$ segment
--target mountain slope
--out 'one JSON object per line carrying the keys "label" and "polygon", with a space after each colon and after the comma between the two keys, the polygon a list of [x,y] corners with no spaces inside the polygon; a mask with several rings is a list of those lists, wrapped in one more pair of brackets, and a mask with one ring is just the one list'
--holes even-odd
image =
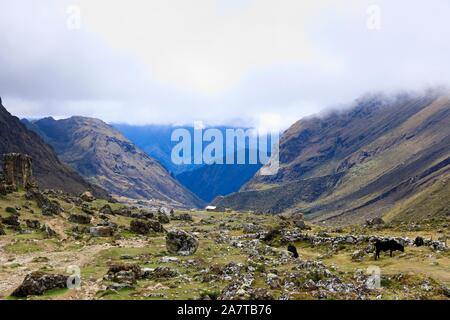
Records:
{"label": "mountain slope", "polygon": [[[399,95],[395,97],[386,97],[378,95],[365,97],[346,110],[332,113],[322,117],[303,119],[296,123],[285,132],[280,142],[280,170],[275,176],[262,176],[258,174],[238,193],[213,201],[217,205],[241,209],[274,213],[287,212],[304,212],[318,221],[331,224],[344,224],[362,222],[371,217],[384,215],[408,220],[406,212],[410,211],[409,217],[424,215],[407,209],[397,207],[421,193],[429,193],[428,189],[440,183],[444,185],[449,173],[450,141],[450,99],[448,94],[433,92],[421,95]],[[449,214],[448,201],[440,200],[434,204],[436,214]],[[442,189],[441,194],[450,195],[449,189]],[[395,209],[397,213],[389,213]]]}
{"label": "mountain slope", "polygon": [[156,161],[135,146],[118,131],[101,120],[82,117],[70,117],[72,118],[57,121],[52,118],[47,118],[32,122],[32,126],[38,132],[45,135],[44,139],[54,147],[61,160],[73,167],[91,182],[96,183],[116,195],[132,199],[152,199],[162,201],[177,206],[195,207],[204,204],[197,197],[183,187]]}
{"label": "mountain slope", "polygon": [[205,165],[195,170],[184,172],[176,176],[179,181],[190,190],[196,194],[200,198],[207,202],[211,201],[218,196],[228,195],[229,194],[238,191],[241,187],[243,185],[252,178],[257,171],[261,168],[261,164],[213,164],[211,165]]}
{"label": "mountain slope", "polygon": [[[51,146],[46,143],[35,133],[29,130],[23,125],[19,119],[11,115],[3,106],[0,99],[0,155],[7,153],[22,153],[30,155],[33,160],[33,171],[38,183],[41,188],[57,189],[74,194],[79,194],[87,190],[91,191],[98,197],[107,198],[108,195],[106,191],[85,181],[81,176],[72,169],[61,163]],[[3,161],[2,156],[0,160]]]}

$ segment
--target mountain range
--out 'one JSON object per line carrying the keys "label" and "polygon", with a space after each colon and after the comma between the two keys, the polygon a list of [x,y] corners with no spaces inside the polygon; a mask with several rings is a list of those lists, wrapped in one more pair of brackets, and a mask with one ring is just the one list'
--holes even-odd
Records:
{"label": "mountain range", "polygon": [[50,118],[46,118],[30,122],[24,121],[29,128],[42,136],[45,141],[52,145],[61,160],[79,172],[85,179],[102,187],[119,198],[145,200],[154,200],[180,207],[202,207],[204,203],[191,192],[178,183],[162,165],[137,147],[113,127],[98,119],[75,116],[67,119],[57,120]]}
{"label": "mountain range", "polygon": [[[0,98],[0,154],[11,153],[22,153],[30,155],[33,160],[33,165],[34,175],[38,183],[41,188],[56,189],[62,190],[69,193],[79,194],[85,191],[90,191],[98,197],[107,198],[108,194],[105,190],[93,184],[89,183],[79,174],[68,166],[63,164],[58,158],[53,148],[49,145],[37,134],[27,129],[18,118],[11,115],[2,104]],[[0,157],[0,162],[4,160]]]}
{"label": "mountain range", "polygon": [[339,225],[358,223],[374,217],[383,217],[389,220],[416,220],[431,216],[448,215],[450,211],[450,95],[446,92],[431,90],[424,94],[399,94],[393,97],[379,94],[365,96],[346,108],[313,117],[305,118],[292,125],[282,136],[280,143],[280,169],[276,175],[264,176],[258,173],[238,192],[213,200],[214,205],[241,210],[250,210],[265,213],[300,212],[320,223]]}

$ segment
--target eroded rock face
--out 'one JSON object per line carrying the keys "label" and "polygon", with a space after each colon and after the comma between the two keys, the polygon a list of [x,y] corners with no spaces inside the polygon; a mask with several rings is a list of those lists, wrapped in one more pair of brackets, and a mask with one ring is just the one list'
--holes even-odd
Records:
{"label": "eroded rock face", "polygon": [[66,288],[67,284],[68,276],[62,275],[58,275],[48,274],[41,272],[34,272],[27,275],[22,283],[11,295],[15,297],[26,297],[32,295],[41,295],[49,290],[61,288]]}
{"label": "eroded rock face", "polygon": [[4,154],[3,171],[4,180],[6,185],[13,186],[14,189],[21,188],[25,188],[32,183],[32,160],[30,156],[24,154],[12,153]]}
{"label": "eroded rock face", "polygon": [[199,242],[193,235],[185,231],[177,229],[173,229],[168,232],[166,236],[166,247],[169,253],[173,254],[184,255],[191,255],[195,253],[198,248]]}

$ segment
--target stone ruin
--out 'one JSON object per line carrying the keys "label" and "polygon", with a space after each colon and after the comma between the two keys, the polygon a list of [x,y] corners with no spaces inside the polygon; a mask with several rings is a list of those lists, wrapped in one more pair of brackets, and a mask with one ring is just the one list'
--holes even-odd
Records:
{"label": "stone ruin", "polygon": [[32,162],[32,158],[28,155],[15,153],[3,154],[3,171],[0,175],[0,194],[5,193],[12,191],[18,190],[20,188],[26,188],[33,184]]}

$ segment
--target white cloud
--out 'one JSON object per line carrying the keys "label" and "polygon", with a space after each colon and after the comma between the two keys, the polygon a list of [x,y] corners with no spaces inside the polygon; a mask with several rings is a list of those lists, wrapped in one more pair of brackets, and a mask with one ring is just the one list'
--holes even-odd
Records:
{"label": "white cloud", "polygon": [[[446,0],[421,1],[353,0],[338,2],[330,0],[303,1],[295,0],[172,0],[162,1],[136,0],[128,2],[113,0],[46,1],[18,0],[0,2],[0,93],[8,109],[15,114],[34,117],[50,115],[61,117],[75,114],[99,117],[107,121],[135,123],[192,123],[198,119],[210,124],[252,124],[260,127],[288,125],[300,117],[347,102],[368,91],[413,89],[440,84],[450,84],[450,41],[450,20],[446,18],[450,10],[450,3]],[[381,9],[381,29],[377,31],[367,29],[367,7],[374,4]],[[81,10],[81,30],[67,29],[67,10],[68,5],[78,5]]]}

